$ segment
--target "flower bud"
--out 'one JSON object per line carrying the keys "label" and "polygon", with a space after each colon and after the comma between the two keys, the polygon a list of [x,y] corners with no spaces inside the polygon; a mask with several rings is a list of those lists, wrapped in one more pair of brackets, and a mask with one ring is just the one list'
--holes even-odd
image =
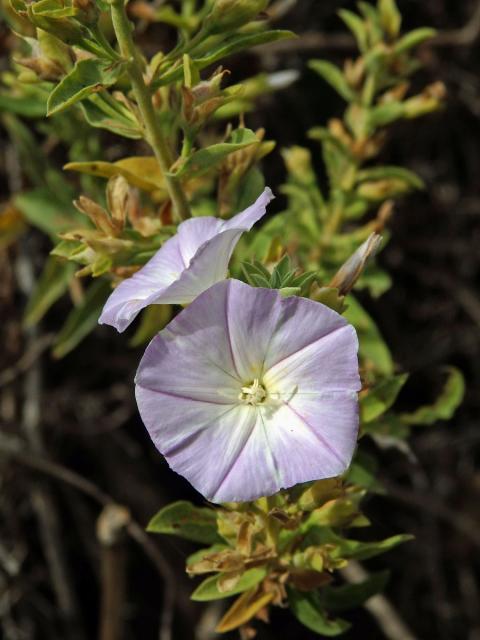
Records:
{"label": "flower bud", "polygon": [[238,28],[248,23],[267,7],[269,0],[215,0],[211,11],[206,20],[206,23],[211,33],[217,33]]}
{"label": "flower bud", "polygon": [[372,233],[368,238],[353,254],[342,266],[331,281],[328,287],[337,288],[340,295],[345,295],[351,290],[363,271],[368,260],[375,255],[380,245],[382,239],[380,235]]}

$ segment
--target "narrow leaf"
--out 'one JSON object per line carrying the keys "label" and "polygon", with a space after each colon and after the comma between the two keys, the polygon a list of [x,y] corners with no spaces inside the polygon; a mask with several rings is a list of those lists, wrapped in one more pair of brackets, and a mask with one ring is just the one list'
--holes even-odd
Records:
{"label": "narrow leaf", "polygon": [[383,571],[372,574],[365,581],[355,584],[348,584],[337,587],[326,586],[322,591],[321,598],[325,606],[328,611],[337,612],[343,611],[363,605],[367,601],[373,596],[382,591],[385,587],[389,579],[390,571]]}
{"label": "narrow leaf", "polygon": [[218,587],[218,580],[221,574],[216,574],[205,579],[195,590],[191,595],[191,599],[195,601],[209,601],[221,599],[242,593],[254,587],[266,577],[267,573],[266,568],[258,567],[245,571],[234,588],[229,591],[220,591]]}
{"label": "narrow leaf", "polygon": [[216,633],[224,633],[237,628],[245,624],[250,620],[262,609],[270,603],[274,596],[272,592],[268,593],[264,593],[254,590],[243,593],[235,602],[222,619],[215,629]]}
{"label": "narrow leaf", "polygon": [[355,100],[355,94],[349,85],[342,71],[338,67],[331,63],[323,60],[311,60],[309,63],[309,67],[320,75],[328,83],[348,102]]}
{"label": "narrow leaf", "polygon": [[97,325],[98,319],[106,299],[110,291],[110,282],[103,280],[96,280],[89,287],[82,302],[70,312],[65,323],[55,341],[52,354],[56,358],[62,358],[74,349]]}
{"label": "narrow leaf", "polygon": [[291,588],[288,591],[289,603],[293,613],[301,623],[309,629],[321,635],[328,637],[333,637],[342,634],[351,626],[347,621],[339,619],[329,619],[318,597],[315,593],[304,593]]}
{"label": "narrow leaf", "polygon": [[62,80],[55,88],[49,96],[47,104],[47,114],[49,116],[62,111],[90,95],[116,83],[125,69],[125,64],[118,62],[114,63],[98,59],[88,58],[77,62],[71,72],[66,76]]}
{"label": "narrow leaf", "polygon": [[411,425],[424,425],[429,426],[440,420],[450,420],[463,400],[465,392],[465,382],[462,373],[457,369],[453,367],[448,367],[444,369],[448,377],[441,394],[433,404],[421,407],[412,413],[401,414],[400,419],[405,423]]}
{"label": "narrow leaf", "polygon": [[42,273],[29,300],[25,311],[24,320],[25,327],[31,326],[37,323],[45,314],[52,305],[64,294],[75,271],[76,266],[70,263],[62,261],[54,257],[49,257],[45,263]]}
{"label": "narrow leaf", "polygon": [[[199,71],[222,59],[246,49],[256,46],[295,37],[291,31],[283,30],[272,30],[264,32],[249,34],[239,34],[234,36],[225,42],[215,46],[205,55],[199,58],[193,58],[196,67]],[[173,69],[169,69],[152,82],[152,87],[165,86],[184,77],[183,64]]]}
{"label": "narrow leaf", "polygon": [[366,395],[362,395],[360,399],[360,409],[362,422],[366,423],[371,422],[387,411],[392,406],[401,390],[408,378],[408,374],[402,374],[384,380],[368,391]]}
{"label": "narrow leaf", "polygon": [[187,160],[176,174],[178,176],[189,175],[187,176],[199,175],[209,170],[213,167],[219,164],[230,154],[253,144],[258,144],[259,142],[254,132],[248,129],[241,128],[232,132],[231,136],[229,141],[212,145],[209,147],[194,152]]}
{"label": "narrow leaf", "polygon": [[212,509],[196,507],[187,501],[179,501],[165,507],[156,514],[149,523],[147,527],[147,531],[155,533],[159,533],[175,535],[190,540],[201,543],[211,544],[224,542],[217,532],[216,512]]}

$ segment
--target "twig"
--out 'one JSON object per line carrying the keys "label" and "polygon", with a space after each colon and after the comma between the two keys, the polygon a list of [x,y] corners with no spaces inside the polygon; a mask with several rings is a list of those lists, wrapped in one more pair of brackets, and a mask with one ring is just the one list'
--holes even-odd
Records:
{"label": "twig", "polygon": [[18,377],[30,369],[46,349],[51,345],[54,338],[53,334],[45,334],[34,341],[17,362],[10,367],[0,372],[0,388],[13,382]]}
{"label": "twig", "polygon": [[114,504],[105,506],[97,521],[97,538],[101,545],[101,579],[102,591],[99,640],[122,640],[123,617],[126,589],[126,549],[124,543],[124,530],[130,519],[130,512],[125,508]]}
{"label": "twig", "polygon": [[[417,640],[412,632],[401,618],[396,610],[390,602],[385,596],[379,594],[370,598],[363,606],[369,611],[376,621],[388,640]],[[345,568],[340,570],[340,572],[346,581],[353,584],[365,581],[369,576],[360,563],[351,560]]]}
{"label": "twig", "polygon": [[[73,487],[91,498],[102,507],[113,504],[117,504],[114,499],[93,483],[79,474],[57,463],[39,456],[32,455],[24,446],[21,440],[0,433],[0,457],[4,455],[27,467],[47,475]],[[183,614],[190,615],[190,610],[182,599],[175,599],[175,585],[178,581],[174,575],[169,565],[145,531],[135,520],[131,519],[125,529],[128,536],[138,544],[150,560],[165,583],[165,607],[167,612],[174,607],[170,603],[175,603]],[[165,630],[161,640],[168,640],[168,636]]]}
{"label": "twig", "polygon": [[110,0],[112,23],[121,53],[128,65],[127,71],[143,122],[148,141],[160,166],[175,213],[180,220],[185,220],[191,216],[189,204],[179,179],[170,173],[172,162],[171,151],[165,138],[153,106],[151,91],[146,85],[143,75],[141,59],[132,37],[132,28],[128,19],[124,0]]}
{"label": "twig", "polygon": [[[72,583],[60,530],[60,522],[54,500],[46,486],[32,486],[31,493],[32,506],[37,518],[40,536],[58,607],[65,626],[65,636],[77,640],[84,638],[78,607]],[[23,388],[24,396],[21,419],[21,426],[32,452],[43,456],[45,449],[40,419],[41,411],[41,401],[42,373],[38,355],[25,372]],[[19,245],[19,251],[16,263],[16,269],[19,288],[27,299],[32,293],[34,286],[34,271],[29,253],[24,240]],[[12,145],[8,149],[10,167],[13,171],[9,186],[12,193],[18,192],[20,171],[17,153]],[[39,340],[36,327],[31,327],[24,330],[27,354],[37,350]],[[17,163],[18,170],[14,169]]]}

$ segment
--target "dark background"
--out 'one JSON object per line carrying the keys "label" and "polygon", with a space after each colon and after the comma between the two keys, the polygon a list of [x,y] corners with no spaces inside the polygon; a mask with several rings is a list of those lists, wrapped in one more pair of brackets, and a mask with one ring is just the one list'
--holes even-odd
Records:
{"label": "dark background", "polygon": [[[365,565],[370,569],[389,568],[392,574],[386,595],[416,638],[449,640],[480,639],[480,604],[478,574],[480,538],[480,475],[477,468],[480,434],[478,423],[480,371],[480,299],[477,285],[480,233],[480,7],[477,2],[437,0],[399,0],[406,29],[433,25],[441,34],[435,43],[421,51],[424,68],[414,79],[418,87],[440,79],[447,84],[449,98],[444,112],[395,126],[381,161],[405,166],[421,174],[427,185],[425,192],[409,196],[398,205],[392,225],[392,240],[379,259],[394,279],[394,288],[379,300],[361,298],[378,323],[401,369],[413,373],[397,404],[403,410],[433,399],[440,383],[439,365],[458,365],[466,376],[468,390],[464,404],[451,423],[417,430],[410,441],[413,457],[390,451],[379,454],[381,474],[390,487],[390,496],[371,498],[364,506],[373,523],[371,539],[411,531],[417,539]],[[13,380],[0,386],[0,429],[19,437],[37,410],[44,443],[43,456],[76,472],[96,486],[73,488],[62,478],[48,478],[45,469],[35,472],[25,444],[24,458],[0,464],[0,631],[7,640],[79,640],[96,637],[99,617],[101,551],[94,528],[101,506],[84,491],[101,490],[129,509],[142,527],[159,507],[180,498],[202,501],[183,479],[170,472],[150,441],[135,408],[132,379],[142,350],[127,349],[124,336],[102,326],[64,360],[53,361],[46,350],[41,357],[24,361]],[[257,70],[299,69],[302,78],[288,90],[260,100],[258,111],[246,120],[249,127],[265,126],[268,138],[279,140],[279,148],[293,144],[309,145],[319,159],[318,149],[306,140],[306,129],[342,112],[343,103],[305,66],[310,57],[324,57],[338,62],[355,53],[335,12],[354,3],[328,0],[302,0],[278,23],[306,36],[231,60],[233,81]],[[185,557],[196,547],[172,538],[153,539],[154,550],[168,566],[162,578],[146,553],[154,551],[130,537],[115,546],[113,567],[126,569],[125,639],[148,640],[159,638],[159,618],[176,590],[173,629],[173,639],[208,638],[209,620],[220,612],[188,601],[193,584],[183,574]],[[2,368],[10,369],[32,345],[42,346],[42,337],[57,329],[68,310],[68,303],[57,305],[34,335],[23,336],[20,324],[24,296],[19,285],[18,256],[28,254],[36,274],[48,250],[48,241],[34,230],[17,245],[0,254],[0,283]],[[259,638],[314,638],[287,612],[274,610],[271,627],[259,624]],[[360,609],[346,616],[355,626],[344,638],[389,638],[370,614]],[[278,150],[263,165],[270,185],[277,190],[285,175]],[[57,579],[48,558],[51,541],[65,558],[68,580]],[[53,539],[44,540],[39,520],[51,524]],[[8,162],[1,173],[2,185],[8,186]],[[279,211],[284,203],[280,197],[273,203]]]}

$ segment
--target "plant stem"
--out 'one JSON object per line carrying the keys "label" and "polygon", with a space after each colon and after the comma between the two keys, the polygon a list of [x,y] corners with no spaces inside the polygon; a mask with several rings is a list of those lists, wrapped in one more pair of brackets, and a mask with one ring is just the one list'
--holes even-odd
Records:
{"label": "plant stem", "polygon": [[132,37],[132,28],[127,16],[123,0],[110,0],[113,26],[122,56],[129,62],[127,71],[131,82],[133,91],[145,128],[147,139],[153,150],[165,179],[166,186],[174,208],[174,212],[180,220],[185,220],[191,216],[188,202],[179,180],[174,176],[168,174],[173,161],[171,151],[164,137],[156,117],[152,101],[151,93],[144,80],[142,70],[143,64]]}

